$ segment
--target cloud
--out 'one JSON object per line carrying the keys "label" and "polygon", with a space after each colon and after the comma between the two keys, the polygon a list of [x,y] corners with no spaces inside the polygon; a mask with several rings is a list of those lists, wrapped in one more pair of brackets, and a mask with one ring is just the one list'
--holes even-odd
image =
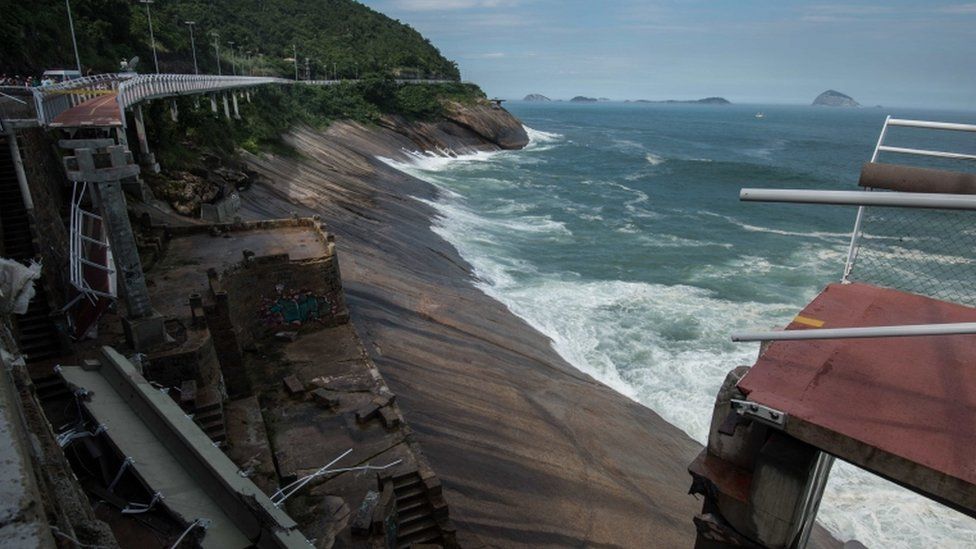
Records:
{"label": "cloud", "polygon": [[398,8],[407,11],[442,11],[461,10],[479,8],[491,8],[512,7],[518,4],[520,0],[394,0],[393,4]]}
{"label": "cloud", "polygon": [[970,3],[966,4],[957,4],[944,6],[938,9],[938,12],[950,14],[976,14],[976,3]]}

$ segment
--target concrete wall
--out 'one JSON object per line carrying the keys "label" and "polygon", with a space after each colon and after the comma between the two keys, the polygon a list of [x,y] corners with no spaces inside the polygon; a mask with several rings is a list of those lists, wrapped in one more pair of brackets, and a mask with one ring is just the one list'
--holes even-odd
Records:
{"label": "concrete wall", "polygon": [[35,247],[41,257],[49,291],[52,308],[59,308],[66,302],[65,291],[69,286],[68,267],[69,257],[68,232],[61,215],[61,206],[67,203],[71,190],[65,178],[60,159],[56,152],[55,145],[40,129],[31,129],[20,132],[21,154],[34,205],[33,220],[33,231]]}
{"label": "concrete wall", "polygon": [[271,256],[253,257],[237,266],[211,278],[211,288],[216,292],[224,291],[227,295],[230,319],[239,332],[241,346],[246,347],[253,341],[281,331],[309,331],[324,326],[333,326],[347,321],[348,317],[343,296],[337,260],[334,254],[320,258],[293,261],[285,254]]}

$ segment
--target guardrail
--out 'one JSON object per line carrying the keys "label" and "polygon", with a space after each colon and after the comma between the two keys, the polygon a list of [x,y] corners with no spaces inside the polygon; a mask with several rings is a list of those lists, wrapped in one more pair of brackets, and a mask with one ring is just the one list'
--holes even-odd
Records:
{"label": "guardrail", "polygon": [[120,83],[135,76],[121,74],[100,74],[71,80],[56,84],[32,88],[35,100],[38,124],[47,125],[59,115],[69,109],[102,94],[113,92],[118,89]]}
{"label": "guardrail", "polygon": [[946,170],[907,165],[879,164],[878,159],[882,153],[944,161],[970,161],[976,158],[970,151],[958,152],[965,144],[948,141],[933,141],[944,144],[920,148],[888,145],[889,129],[895,127],[976,134],[976,125],[900,119],[887,117],[869,163],[862,169],[860,184],[866,191],[846,191],[789,189],[742,189],[739,199],[747,201],[782,202],[857,206],[857,213],[848,248],[841,281],[845,283],[859,281],[969,306],[976,307],[976,254],[972,246],[973,214],[976,209],[976,175],[970,171]]}
{"label": "guardrail", "polygon": [[4,129],[10,129],[20,126],[37,124],[37,107],[33,89],[22,86],[0,86],[0,124],[4,124]]}
{"label": "guardrail", "polygon": [[279,78],[268,77],[225,76],[207,75],[181,75],[158,74],[154,75],[140,75],[124,82],[118,87],[118,102],[121,109],[125,109],[140,102],[147,100],[191,94],[233,90],[271,84],[288,84],[294,81]]}
{"label": "guardrail", "polygon": [[[40,125],[47,126],[59,115],[69,109],[102,94],[117,93],[117,101],[121,111],[143,101],[185,95],[226,91],[273,84],[329,86],[358,82],[358,79],[346,80],[293,80],[276,77],[229,76],[207,75],[159,74],[137,75],[121,73],[97,75],[75,79],[61,83],[34,88],[11,87],[18,94],[8,93],[0,87],[0,119],[20,118],[34,120]],[[459,83],[454,80],[430,79],[397,79],[396,83],[408,85],[423,84],[429,85]]]}

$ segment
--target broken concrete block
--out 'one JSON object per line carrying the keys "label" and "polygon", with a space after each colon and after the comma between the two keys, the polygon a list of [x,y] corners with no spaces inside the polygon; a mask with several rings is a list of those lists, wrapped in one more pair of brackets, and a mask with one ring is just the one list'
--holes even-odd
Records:
{"label": "broken concrete block", "polygon": [[[374,534],[393,534],[395,537],[396,529],[396,504],[393,483],[388,483],[383,487],[377,504],[373,511],[371,522],[371,532]],[[384,535],[388,540],[390,536]]]}
{"label": "broken concrete block", "polygon": [[375,417],[379,413],[380,407],[371,402],[356,411],[356,420],[360,423],[364,423]]}
{"label": "broken concrete block", "polygon": [[312,391],[311,394],[316,404],[324,408],[331,409],[338,407],[340,403],[339,394],[320,388]]}
{"label": "broken concrete block", "polygon": [[375,490],[368,491],[356,512],[351,528],[353,536],[367,537],[370,533],[370,528],[372,524],[373,513],[379,502],[380,494]]}
{"label": "broken concrete block", "polygon": [[86,371],[90,371],[99,370],[101,365],[100,361],[96,359],[85,359],[82,363],[82,369]]}
{"label": "broken concrete block", "polygon": [[304,393],[306,389],[303,383],[294,375],[290,375],[282,379],[286,391],[289,395],[296,396]]}
{"label": "broken concrete block", "polygon": [[197,386],[195,380],[185,380],[181,383],[180,396],[180,401],[181,407],[185,410],[194,410],[197,397]]}
{"label": "broken concrete block", "polygon": [[297,331],[283,331],[275,333],[275,338],[281,341],[285,341],[292,342],[296,341],[299,335]]}
{"label": "broken concrete block", "polygon": [[386,428],[390,429],[394,429],[400,426],[401,423],[399,415],[391,407],[388,406],[380,408],[379,412],[381,420]]}

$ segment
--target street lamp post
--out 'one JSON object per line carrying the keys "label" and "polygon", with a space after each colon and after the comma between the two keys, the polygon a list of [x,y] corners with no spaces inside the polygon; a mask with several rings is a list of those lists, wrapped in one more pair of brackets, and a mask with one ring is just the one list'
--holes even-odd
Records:
{"label": "street lamp post", "polygon": [[150,4],[154,3],[154,0],[139,0],[139,2],[144,4],[146,7],[149,30],[154,59],[155,71],[158,75],[159,72],[158,57],[155,44],[153,28],[150,9]]}
{"label": "street lamp post", "polygon": [[297,81],[299,80],[298,67],[297,49],[297,45],[293,44],[293,57],[295,76],[295,80]]}
{"label": "street lamp post", "polygon": [[73,19],[69,0],[65,0],[70,30],[73,44],[74,52],[76,59],[76,66],[80,77],[81,69],[80,57],[79,55],[75,32],[73,24]]}
{"label": "street lamp post", "polygon": [[218,75],[222,75],[222,71],[221,67],[219,51],[219,35],[216,31],[212,31],[211,34],[214,38],[215,58],[216,56]]}
{"label": "street lamp post", "polygon": [[191,43],[191,47],[193,56],[194,68],[194,74],[199,74],[196,54],[193,28],[195,24],[195,21],[185,21],[185,23],[189,28]]}

